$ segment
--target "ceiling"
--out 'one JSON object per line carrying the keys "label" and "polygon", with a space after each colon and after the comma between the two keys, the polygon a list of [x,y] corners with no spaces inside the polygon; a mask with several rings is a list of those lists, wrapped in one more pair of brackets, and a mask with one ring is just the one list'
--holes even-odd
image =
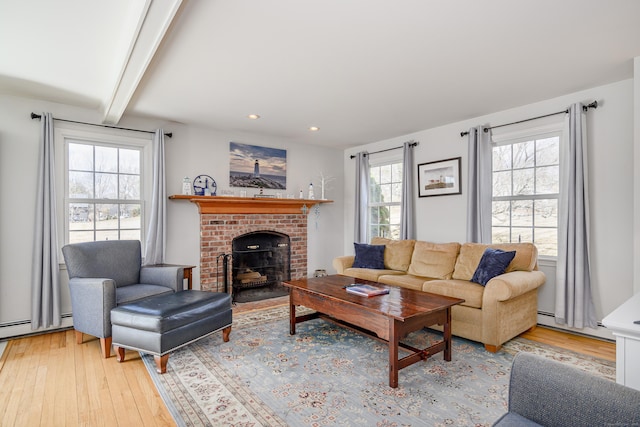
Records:
{"label": "ceiling", "polygon": [[[284,142],[344,147],[378,141],[535,102],[633,77],[633,58],[640,55],[640,0],[281,0],[116,0],[102,1],[68,0],[44,1],[0,0],[0,92],[100,110],[105,123],[117,123],[123,115],[148,117],[232,132],[248,132],[272,136]],[[258,121],[247,118],[248,114],[260,114]],[[309,132],[310,125],[321,129]]]}

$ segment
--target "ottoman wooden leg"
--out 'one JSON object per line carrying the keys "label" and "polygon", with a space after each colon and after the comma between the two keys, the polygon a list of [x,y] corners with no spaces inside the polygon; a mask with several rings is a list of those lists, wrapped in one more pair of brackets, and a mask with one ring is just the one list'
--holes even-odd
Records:
{"label": "ottoman wooden leg", "polygon": [[156,365],[156,369],[157,373],[162,374],[166,373],[166,369],[168,360],[169,358],[169,354],[166,354],[162,356],[154,356],[154,358]]}
{"label": "ottoman wooden leg", "polygon": [[228,343],[231,330],[231,326],[229,326],[223,329],[223,341]]}
{"label": "ottoman wooden leg", "polygon": [[114,346],[114,350],[116,355],[116,358],[118,362],[123,362],[125,359],[125,348],[117,346]]}

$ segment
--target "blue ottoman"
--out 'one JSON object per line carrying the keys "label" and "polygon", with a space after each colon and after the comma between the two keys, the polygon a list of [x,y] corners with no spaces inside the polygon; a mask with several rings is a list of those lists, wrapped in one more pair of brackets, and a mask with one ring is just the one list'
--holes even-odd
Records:
{"label": "blue ottoman", "polygon": [[232,324],[231,295],[224,293],[218,293],[194,290],[188,290],[175,293],[154,296],[111,309],[112,341],[118,362],[124,361],[125,348],[154,355],[158,373],[165,373],[170,352],[222,329],[224,342],[228,342]]}

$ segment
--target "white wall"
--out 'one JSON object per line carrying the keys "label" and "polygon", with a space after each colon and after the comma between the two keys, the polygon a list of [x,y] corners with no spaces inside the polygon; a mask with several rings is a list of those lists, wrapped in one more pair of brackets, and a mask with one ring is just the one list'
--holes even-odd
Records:
{"label": "white wall", "polygon": [[[343,247],[344,253],[353,253],[353,206],[354,188],[354,162],[348,156],[364,149],[371,151],[397,146],[413,138],[421,143],[415,148],[415,164],[462,156],[462,195],[416,198],[417,239],[437,242],[464,241],[466,235],[467,177],[467,138],[461,138],[459,133],[473,126],[503,124],[564,110],[572,103],[598,100],[600,107],[588,112],[588,124],[590,171],[592,274],[594,298],[599,321],[633,294],[633,275],[634,271],[633,240],[634,221],[633,214],[634,175],[633,112],[633,79],[619,82],[572,94],[399,137],[349,149],[345,158],[345,236]],[[540,308],[553,312],[554,263],[544,262],[543,268],[551,285],[544,285],[540,292]],[[586,330],[582,332],[600,335],[603,331]],[[537,122],[529,122],[533,127]]]}
{"label": "white wall", "polygon": [[[634,59],[634,74],[633,97],[634,131],[634,165],[637,165],[634,169],[634,178],[633,176],[634,188],[633,196],[634,202],[634,261],[640,257],[640,56]],[[634,293],[640,292],[640,261],[634,264]]]}
{"label": "white wall", "polygon": [[[51,112],[56,117],[93,123],[100,123],[100,114],[96,111],[30,99],[0,95],[0,195],[2,202],[0,213],[0,337],[14,336],[31,332],[29,323],[31,306],[31,265],[35,201],[34,190],[36,183],[40,122],[30,118],[30,112]],[[199,174],[209,174],[216,180],[219,190],[228,188],[229,160],[229,141],[287,149],[287,192],[298,194],[300,187],[306,192],[310,181],[316,188],[316,197],[320,197],[319,178],[321,173],[334,179],[327,186],[326,197],[336,202],[321,205],[317,219],[314,211],[310,211],[308,233],[308,268],[310,275],[316,269],[323,268],[329,270],[334,256],[341,252],[343,229],[342,217],[343,205],[343,171],[341,161],[342,151],[323,147],[280,143],[277,138],[257,135],[223,132],[148,119],[125,117],[119,124],[123,127],[150,130],[161,127],[175,135],[166,142],[167,190],[169,194],[180,194],[183,176],[188,176],[192,179]],[[199,217],[197,206],[185,201],[167,201],[168,219],[167,262],[199,265]],[[66,282],[66,272],[62,270],[62,313],[70,313],[71,309]],[[199,267],[194,272],[194,287],[199,289]],[[63,326],[71,325],[71,319],[66,318]]]}

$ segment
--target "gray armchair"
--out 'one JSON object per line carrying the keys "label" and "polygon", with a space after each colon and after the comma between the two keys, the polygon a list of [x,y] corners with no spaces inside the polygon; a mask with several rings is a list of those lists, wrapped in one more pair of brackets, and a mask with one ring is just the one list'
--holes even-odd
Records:
{"label": "gray armchair", "polygon": [[111,309],[119,305],[143,299],[150,296],[182,291],[184,275],[182,267],[167,267],[141,266],[141,246],[139,240],[121,240],[117,241],[100,241],[65,245],[62,250],[69,277],[69,284],[73,316],[73,321],[77,343],[82,344],[83,333],[100,338],[102,352],[105,358],[111,357],[111,334],[112,328],[110,315]]}
{"label": "gray armchair", "polygon": [[509,387],[508,410],[493,426],[500,427],[544,426],[551,427],[591,427],[614,426],[640,426],[640,391],[616,383],[596,376],[559,362],[521,351],[513,360]]}

